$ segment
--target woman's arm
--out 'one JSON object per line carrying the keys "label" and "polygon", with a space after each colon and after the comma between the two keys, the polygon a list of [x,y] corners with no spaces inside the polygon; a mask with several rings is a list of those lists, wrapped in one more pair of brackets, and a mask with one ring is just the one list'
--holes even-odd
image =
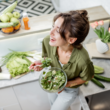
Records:
{"label": "woman's arm", "polygon": [[83,80],[79,77],[74,80],[68,81],[66,87],[70,87],[79,85],[84,83],[87,82]]}
{"label": "woman's arm", "polygon": [[[78,78],[74,79],[76,80],[68,81],[66,87],[70,87],[75,86],[82,84],[83,84],[87,81],[82,80],[79,76]],[[92,79],[94,77],[93,75]]]}

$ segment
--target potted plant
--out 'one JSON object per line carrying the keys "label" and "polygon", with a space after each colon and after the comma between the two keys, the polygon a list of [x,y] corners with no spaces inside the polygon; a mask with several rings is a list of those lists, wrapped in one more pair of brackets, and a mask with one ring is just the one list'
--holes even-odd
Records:
{"label": "potted plant", "polygon": [[109,47],[107,43],[109,43],[110,41],[110,27],[109,30],[105,30],[103,26],[104,24],[103,20],[102,20],[98,22],[96,21],[92,23],[91,24],[92,28],[93,28],[95,33],[98,35],[99,39],[96,40],[96,47],[98,51],[98,52],[103,53],[107,52],[109,49]]}

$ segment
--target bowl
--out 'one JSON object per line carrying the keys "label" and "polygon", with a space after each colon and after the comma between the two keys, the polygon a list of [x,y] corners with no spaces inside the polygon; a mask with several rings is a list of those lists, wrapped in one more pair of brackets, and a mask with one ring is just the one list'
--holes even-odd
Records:
{"label": "bowl", "polygon": [[[18,25],[14,27],[15,26],[11,26],[6,28],[0,28],[0,31],[5,34],[13,34],[19,31],[21,27],[21,23],[19,19],[19,24]],[[10,27],[11,29],[12,32],[10,32]]]}
{"label": "bowl", "polygon": [[[45,91],[50,93],[54,93],[59,92],[64,89],[67,83],[67,76],[65,72],[61,69],[56,67],[51,67],[50,69],[46,70],[45,68],[44,72],[43,70],[39,77],[39,83],[41,88]],[[46,80],[46,76],[48,72],[52,72],[51,73],[49,73],[53,75],[49,77],[49,74]],[[57,78],[58,78],[58,76],[61,76],[59,77],[64,79],[61,79],[58,81]],[[57,87],[59,86],[61,86],[57,89],[54,88]],[[49,83],[49,78],[51,78],[51,80]],[[52,74],[55,73],[56,70],[56,74]],[[62,86],[59,85],[62,84]],[[47,87],[48,85],[49,87],[50,88]],[[57,83],[55,82],[57,81]],[[57,84],[57,86],[55,85]],[[44,81],[46,82],[43,82]]]}
{"label": "bowl", "polygon": [[2,33],[7,34],[13,34],[19,31],[20,29],[15,30],[12,32],[6,33],[4,32],[0,29]]}

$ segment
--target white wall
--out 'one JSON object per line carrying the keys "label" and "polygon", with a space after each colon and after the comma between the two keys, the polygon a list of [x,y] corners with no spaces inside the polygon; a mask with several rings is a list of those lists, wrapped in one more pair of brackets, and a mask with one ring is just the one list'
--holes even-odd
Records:
{"label": "white wall", "polygon": [[100,0],[101,2],[101,4],[110,15],[110,0]]}
{"label": "white wall", "polygon": [[101,0],[60,0],[60,10],[64,11],[68,11],[73,9],[73,10],[86,8],[96,6],[101,4],[100,1]]}
{"label": "white wall", "polygon": [[109,14],[110,14],[110,0],[60,0],[56,2],[56,0],[51,0],[53,4],[58,12],[63,12],[71,10],[74,10],[87,8],[95,6],[102,5]]}

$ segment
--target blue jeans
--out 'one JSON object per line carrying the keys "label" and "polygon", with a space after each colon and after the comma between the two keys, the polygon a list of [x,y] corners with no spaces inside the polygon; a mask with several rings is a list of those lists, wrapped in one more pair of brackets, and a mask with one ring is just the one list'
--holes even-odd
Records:
{"label": "blue jeans", "polygon": [[58,94],[59,93],[48,93],[48,96],[51,107],[51,110],[67,110],[69,107],[71,105],[78,95],[79,88],[65,88],[62,92]]}

